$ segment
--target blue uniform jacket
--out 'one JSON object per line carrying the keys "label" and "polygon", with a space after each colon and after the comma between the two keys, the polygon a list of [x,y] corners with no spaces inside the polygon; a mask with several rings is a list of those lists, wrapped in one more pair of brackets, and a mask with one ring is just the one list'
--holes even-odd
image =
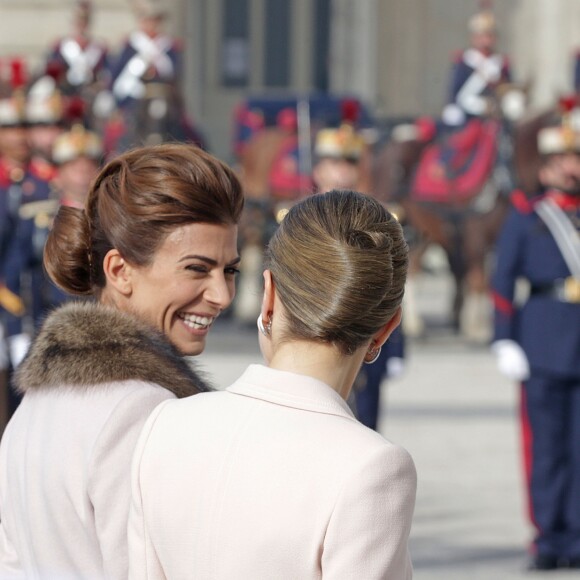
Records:
{"label": "blue uniform jacket", "polygon": [[[53,176],[53,169],[45,164],[33,161],[25,170],[22,180],[16,182],[10,179],[9,173],[4,166],[0,166],[0,226],[2,226],[0,242],[0,280],[15,294],[21,298],[20,280],[22,275],[29,267],[25,252],[21,252],[21,240],[27,235],[32,235],[29,228],[23,225],[24,220],[19,216],[25,207],[31,207],[38,202],[45,202],[49,197],[51,189],[50,180]],[[21,319],[10,314],[0,308],[3,320],[12,330],[9,335],[20,333]],[[35,288],[35,281],[31,280],[31,287]]]}
{"label": "blue uniform jacket", "polygon": [[449,88],[448,103],[453,104],[460,108],[464,113],[466,121],[472,118],[479,116],[474,114],[464,106],[462,100],[458,98],[461,91],[464,90],[466,95],[481,96],[490,96],[492,93],[492,88],[501,82],[511,82],[511,73],[509,63],[506,57],[499,55],[491,55],[487,58],[496,59],[500,62],[497,72],[497,77],[483,84],[483,86],[475,85],[466,87],[466,84],[475,72],[475,68],[469,64],[471,60],[469,56],[478,53],[473,49],[468,49],[457,54],[454,60],[451,72]]}
{"label": "blue uniform jacket", "polygon": [[[511,339],[520,344],[527,356],[532,371],[563,377],[580,377],[580,303],[569,303],[544,294],[532,294],[520,308],[513,302],[517,278],[526,279],[532,287],[545,287],[557,280],[567,278],[571,273],[550,231],[535,211],[532,203],[518,203],[519,208],[513,207],[505,222],[497,244],[496,253],[497,262],[492,281],[495,310],[495,325],[494,340]],[[576,209],[576,217],[580,210],[580,203]]]}
{"label": "blue uniform jacket", "polygon": [[[14,235],[7,251],[5,283],[7,288],[13,293],[26,299],[27,311],[24,317],[18,316],[7,313],[5,319],[7,335],[11,336],[19,334],[28,329],[24,328],[24,318],[36,329],[48,311],[66,300],[68,296],[51,283],[43,268],[43,251],[55,211],[58,207],[58,203],[55,199],[54,209],[48,211],[44,210],[40,211],[33,217],[19,218],[16,225]],[[28,276],[28,296],[23,296],[23,276]]]}
{"label": "blue uniform jacket", "polygon": [[[163,74],[156,69],[154,65],[149,66],[145,72],[138,77],[142,83],[148,83],[160,82],[172,84],[178,84],[182,75],[182,52],[180,44],[176,41],[172,41],[165,53],[165,54],[171,62],[172,70],[169,75]],[[131,105],[136,100],[129,96],[120,97],[115,90],[115,83],[133,57],[138,54],[130,36],[126,43],[125,43],[119,56],[111,65],[111,87],[116,98],[118,105],[123,108]]]}

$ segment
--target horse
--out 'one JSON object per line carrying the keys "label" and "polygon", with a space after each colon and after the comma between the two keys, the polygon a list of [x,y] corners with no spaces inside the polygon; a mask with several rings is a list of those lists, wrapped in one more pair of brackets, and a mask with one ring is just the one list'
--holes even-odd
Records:
{"label": "horse", "polygon": [[[505,88],[498,92],[498,104],[501,95],[510,95],[512,107],[504,110],[497,106],[493,117],[471,120],[461,132],[446,133],[442,139],[434,139],[434,123],[429,124],[422,121],[413,125],[400,125],[393,128],[390,139],[377,149],[374,161],[374,191],[381,201],[401,206],[404,223],[414,231],[414,239],[410,245],[409,279],[405,301],[404,329],[408,336],[421,336],[425,330],[425,325],[417,310],[414,296],[416,275],[421,271],[423,254],[430,244],[436,243],[444,250],[454,282],[454,291],[451,308],[451,325],[473,343],[486,343],[491,336],[491,308],[488,296],[488,281],[487,262],[509,207],[508,193],[513,189],[525,155],[517,149],[527,140],[518,123],[512,94]],[[512,86],[509,90],[526,92],[528,87]]]}
{"label": "horse", "polygon": [[191,142],[207,150],[207,144],[204,138],[191,121],[186,113],[184,103],[178,86],[173,83],[157,82],[147,82],[145,86],[145,93],[140,99],[132,99],[115,109],[103,130],[105,146],[107,157],[111,157],[133,147],[154,145],[170,141]]}

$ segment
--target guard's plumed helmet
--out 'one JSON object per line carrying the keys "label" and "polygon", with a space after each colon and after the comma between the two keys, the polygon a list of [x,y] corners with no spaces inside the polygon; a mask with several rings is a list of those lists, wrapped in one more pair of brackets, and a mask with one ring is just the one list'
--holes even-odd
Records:
{"label": "guard's plumed helmet", "polygon": [[314,151],[315,156],[319,158],[326,158],[343,159],[351,161],[358,161],[362,155],[365,144],[364,140],[360,134],[349,124],[344,124],[337,128],[322,129],[317,134],[315,142]]}
{"label": "guard's plumed helmet", "polygon": [[26,116],[27,120],[30,125],[56,125],[61,123],[63,119],[64,107],[63,96],[57,84],[57,77],[50,70],[44,75],[36,79],[30,86],[28,90],[26,106]]}
{"label": "guard's plumed helmet", "polygon": [[497,30],[497,24],[495,16],[491,10],[485,10],[475,14],[470,18],[468,26],[471,33],[476,34],[495,33]]}
{"label": "guard's plumed helmet", "polygon": [[538,133],[537,143],[538,147],[538,152],[542,155],[560,154],[573,152],[580,153],[580,107],[576,95],[561,98],[559,104],[559,112],[555,121],[549,126],[542,128]]}
{"label": "guard's plumed helmet", "polygon": [[81,124],[76,124],[71,130],[60,135],[54,142],[52,156],[54,162],[59,165],[72,161],[81,157],[86,157],[99,162],[103,155],[103,146],[101,140],[98,135],[84,128]]}
{"label": "guard's plumed helmet", "polygon": [[0,63],[0,127],[16,127],[26,125],[26,99],[24,86],[26,81],[25,65],[23,59],[15,58],[7,62]]}

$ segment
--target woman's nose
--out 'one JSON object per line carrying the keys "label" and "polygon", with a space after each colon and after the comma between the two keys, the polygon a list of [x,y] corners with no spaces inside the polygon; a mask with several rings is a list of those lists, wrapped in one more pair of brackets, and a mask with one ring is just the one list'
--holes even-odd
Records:
{"label": "woman's nose", "polygon": [[225,276],[221,275],[212,280],[206,290],[205,297],[209,302],[219,306],[221,310],[227,308],[231,303],[235,294],[235,285],[234,280],[228,280]]}

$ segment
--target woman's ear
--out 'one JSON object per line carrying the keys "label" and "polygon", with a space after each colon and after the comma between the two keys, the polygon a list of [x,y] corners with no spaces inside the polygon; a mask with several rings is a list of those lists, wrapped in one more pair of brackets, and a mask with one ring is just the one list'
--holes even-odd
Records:
{"label": "woman's ear", "polygon": [[401,321],[402,315],[402,309],[400,305],[399,307],[393,316],[373,337],[372,342],[378,347],[383,345],[387,340],[392,333],[399,325]]}
{"label": "woman's ear", "polygon": [[270,269],[263,272],[264,284],[264,291],[261,310],[262,319],[266,324],[271,318],[274,310],[275,294],[275,288]]}
{"label": "woman's ear", "polygon": [[105,256],[103,263],[103,269],[108,284],[119,292],[125,296],[130,296],[132,292],[132,276],[133,270],[129,264],[124,259],[117,249],[111,249]]}

